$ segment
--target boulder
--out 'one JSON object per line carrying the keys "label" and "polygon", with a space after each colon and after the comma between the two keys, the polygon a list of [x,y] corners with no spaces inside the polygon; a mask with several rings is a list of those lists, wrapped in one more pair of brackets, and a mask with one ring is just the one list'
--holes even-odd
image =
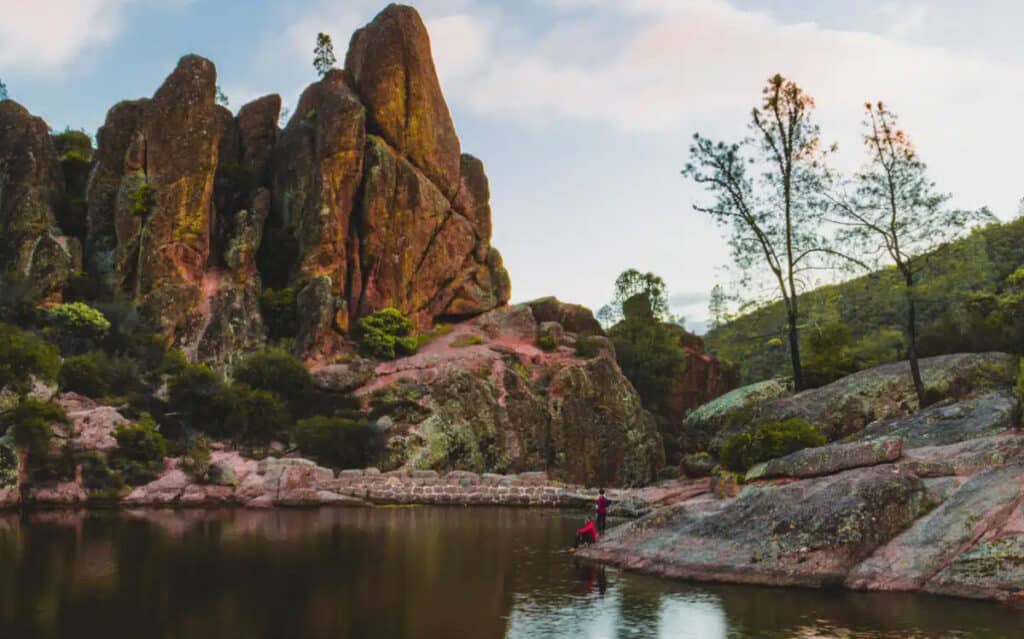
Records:
{"label": "boulder", "polygon": [[273,94],[251,101],[240,108],[236,118],[239,141],[239,151],[238,162],[243,169],[251,174],[256,182],[261,185],[269,181],[272,156],[278,133],[278,121],[281,109],[281,96]]}
{"label": "boulder", "polygon": [[956,557],[988,531],[1000,528],[1019,505],[1024,483],[1024,467],[1018,464],[984,472],[970,479],[942,504],[893,540],[880,548],[868,559],[851,572],[845,583],[851,588],[877,590],[919,590]]}
{"label": "boulder", "polygon": [[901,463],[905,468],[921,477],[930,477],[969,476],[986,469],[997,468],[1005,465],[1024,461],[1024,437],[1012,434],[967,440],[960,443],[942,446],[932,446],[916,448],[904,448],[904,458]]}
{"label": "boulder", "polygon": [[341,393],[347,393],[353,391],[369,382],[373,378],[376,367],[374,362],[360,357],[356,357],[349,361],[325,366],[313,372],[313,380],[317,387],[329,391]]}
{"label": "boulder", "polygon": [[353,82],[353,86],[366,106],[368,127],[371,132],[382,137],[401,154],[415,165],[449,198],[454,197],[459,187],[460,167],[460,144],[446,103],[443,97],[432,58],[429,35],[418,13],[411,7],[392,4],[379,13],[373,21],[353,34],[344,65]]}
{"label": "boulder", "polygon": [[62,288],[71,276],[81,269],[81,248],[77,240],[64,235],[57,225],[56,213],[64,204],[65,194],[64,179],[47,124],[13,100],[2,100],[0,104],[0,182],[3,186],[0,198],[0,272],[10,271],[17,281],[25,283],[35,295],[47,300],[59,301]]}
{"label": "boulder", "polygon": [[832,474],[843,470],[892,462],[900,458],[902,453],[902,441],[898,438],[888,438],[849,444],[838,444],[804,449],[779,458],[755,465],[747,473],[746,482],[774,477],[812,477]]}
{"label": "boulder", "polygon": [[998,434],[1012,428],[1020,404],[1011,389],[1006,389],[983,395],[979,397],[959,402],[947,401],[927,408],[908,417],[878,421],[869,424],[861,431],[849,437],[848,441],[865,441],[891,437],[901,437],[906,448],[948,445],[976,438]]}
{"label": "boulder", "polygon": [[702,338],[687,331],[681,326],[670,324],[670,328],[676,333],[684,356],[684,362],[681,374],[672,384],[665,402],[667,418],[672,425],[682,424],[690,412],[735,388],[737,381],[736,368],[727,366],[704,350],[704,344]]}
{"label": "boulder", "polygon": [[[796,394],[771,399],[773,382],[737,389],[694,411],[686,418],[687,450],[708,450],[716,453],[728,437],[757,427],[761,423],[796,418],[805,420],[818,427],[832,441],[856,435],[872,422],[905,418],[917,412],[917,402],[907,362],[895,362],[852,374],[828,385]],[[938,356],[920,360],[922,376],[929,397],[937,402],[943,400],[959,401],[979,397],[1014,385],[1018,368],[1017,358],[1001,353],[968,353]]]}
{"label": "boulder", "polygon": [[676,578],[782,585],[821,586],[841,584],[852,567],[908,527],[929,508],[925,486],[918,477],[883,467],[859,468],[834,475],[780,485],[748,488],[737,498],[716,506],[705,502],[667,507],[639,520],[613,529],[596,545],[578,553],[582,556]]}
{"label": "boulder", "polygon": [[538,324],[553,322],[560,324],[566,332],[578,334],[597,335],[602,336],[606,334],[600,324],[595,318],[591,310],[581,305],[562,302],[555,297],[544,297],[526,303],[530,308]]}

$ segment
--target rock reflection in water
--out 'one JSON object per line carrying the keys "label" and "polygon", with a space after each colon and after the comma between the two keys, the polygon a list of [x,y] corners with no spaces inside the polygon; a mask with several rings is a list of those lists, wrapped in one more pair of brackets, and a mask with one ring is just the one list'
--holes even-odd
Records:
{"label": "rock reflection in water", "polygon": [[0,516],[0,638],[104,638],[127,636],[178,638],[415,638],[661,637],[715,639],[840,637],[854,639],[956,638],[981,639],[1017,636],[1024,613],[995,605],[917,596],[690,585],[622,573],[576,559],[566,548],[578,521],[557,512],[513,509],[396,508],[271,511],[225,510],[54,511]]}

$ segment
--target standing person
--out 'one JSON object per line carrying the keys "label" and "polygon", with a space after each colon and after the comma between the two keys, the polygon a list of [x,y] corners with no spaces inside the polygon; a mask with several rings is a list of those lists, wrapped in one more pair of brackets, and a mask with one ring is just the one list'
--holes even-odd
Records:
{"label": "standing person", "polygon": [[599,496],[597,500],[597,527],[600,533],[603,535],[606,529],[606,519],[608,508],[611,502],[605,496],[605,491],[603,488],[599,490]]}

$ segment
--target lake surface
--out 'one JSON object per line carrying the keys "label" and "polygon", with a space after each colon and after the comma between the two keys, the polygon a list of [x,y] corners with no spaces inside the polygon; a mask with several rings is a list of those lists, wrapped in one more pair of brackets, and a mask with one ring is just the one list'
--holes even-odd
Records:
{"label": "lake surface", "polygon": [[0,515],[0,638],[145,639],[318,638],[523,639],[554,637],[714,639],[838,638],[849,639],[1015,638],[1024,636],[1024,611],[988,604],[920,596],[685,584],[608,570],[577,560],[565,550],[580,517],[557,512],[519,509],[386,508],[265,511],[232,510],[48,512]]}

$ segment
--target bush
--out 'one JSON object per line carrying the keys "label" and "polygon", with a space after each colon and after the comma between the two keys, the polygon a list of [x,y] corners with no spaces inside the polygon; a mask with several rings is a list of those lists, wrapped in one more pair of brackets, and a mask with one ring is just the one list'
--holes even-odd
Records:
{"label": "bush", "polygon": [[790,419],[778,422],[770,422],[759,425],[754,431],[743,432],[729,438],[722,447],[720,454],[720,460],[725,467],[735,472],[744,472],[754,465],[762,462],[781,457],[805,448],[821,446],[826,444],[827,440],[817,428],[804,420],[798,419]]}
{"label": "bush", "polygon": [[6,433],[10,433],[16,445],[27,451],[32,462],[41,463],[48,457],[50,442],[52,436],[51,423],[66,423],[67,417],[62,407],[53,403],[29,399],[21,402],[13,409],[0,415],[0,436]]}
{"label": "bush", "polygon": [[82,302],[72,302],[58,305],[49,310],[48,319],[62,336],[66,336],[92,340],[101,339],[111,327],[111,323],[102,312]]}
{"label": "bush", "polygon": [[295,290],[291,288],[273,289],[269,288],[263,291],[260,300],[260,305],[262,316],[268,328],[269,336],[273,339],[291,338],[297,335],[299,326],[298,313]]}
{"label": "bush", "polygon": [[0,389],[8,388],[20,394],[29,391],[33,377],[46,381],[54,381],[61,366],[59,353],[53,346],[29,333],[25,332],[14,326],[0,323]]}
{"label": "bush", "polygon": [[94,496],[113,498],[117,497],[124,487],[124,483],[118,474],[111,469],[105,457],[97,451],[87,451],[77,454],[76,459],[82,470],[82,485]]}
{"label": "bush", "polygon": [[394,359],[400,355],[409,355],[414,354],[417,348],[417,339],[411,335],[414,324],[407,316],[397,309],[393,308],[385,308],[359,320],[359,328],[358,341],[361,349],[365,355],[379,359]]}
{"label": "bush", "polygon": [[225,424],[225,428],[227,432],[241,437],[251,443],[268,443],[289,428],[291,424],[291,416],[285,404],[275,395],[265,390],[254,389],[242,384],[237,384],[231,388],[231,412]]}
{"label": "bush", "polygon": [[95,354],[69,357],[65,359],[58,375],[58,384],[62,391],[78,393],[93,398],[102,397],[108,393],[109,387],[104,378]]}
{"label": "bush", "polygon": [[303,404],[313,387],[313,381],[309,372],[301,361],[284,351],[275,349],[267,349],[249,356],[241,361],[233,372],[234,381],[255,389],[274,393],[295,410],[297,414],[303,414],[304,408]]}
{"label": "bush", "polygon": [[301,452],[322,464],[339,468],[362,468],[375,463],[382,453],[384,444],[383,432],[367,422],[339,418],[315,417],[298,422],[294,431],[294,439]]}
{"label": "bush", "polygon": [[211,455],[208,438],[202,434],[193,434],[184,441],[184,449],[181,454],[180,466],[187,473],[196,480],[205,482],[210,468]]}
{"label": "bush", "polygon": [[224,424],[231,411],[231,400],[228,388],[223,379],[205,365],[187,365],[181,372],[171,378],[168,385],[170,410],[178,413],[186,426],[215,436],[225,434]]}
{"label": "bush", "polygon": [[156,204],[156,195],[152,186],[148,184],[141,184],[135,191],[132,196],[133,205],[131,211],[133,215],[142,217],[146,216],[152,211]]}
{"label": "bush", "polygon": [[543,350],[549,352],[554,351],[558,346],[558,342],[557,338],[551,335],[541,335],[537,337],[537,346]]}
{"label": "bush", "polygon": [[121,473],[125,481],[130,485],[140,485],[148,483],[156,479],[163,468],[167,446],[166,439],[157,431],[155,422],[150,415],[144,414],[138,423],[130,423],[117,427],[115,434],[118,446],[112,457],[112,466]]}

